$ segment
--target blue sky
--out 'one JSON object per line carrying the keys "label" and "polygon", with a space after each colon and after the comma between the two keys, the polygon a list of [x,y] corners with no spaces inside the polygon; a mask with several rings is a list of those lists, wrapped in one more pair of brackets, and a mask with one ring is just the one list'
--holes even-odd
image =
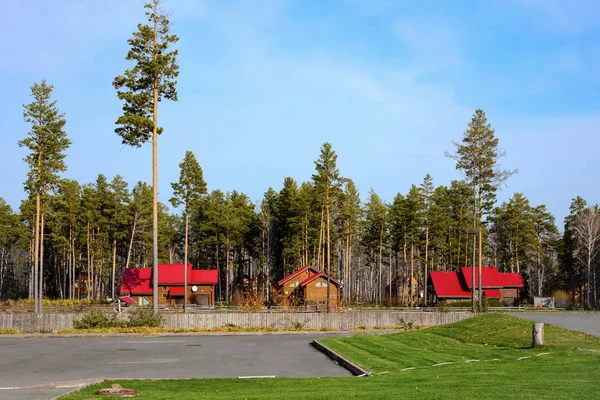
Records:
{"label": "blue sky", "polygon": [[[167,0],[164,7],[172,12],[173,31],[180,37],[179,103],[161,103],[159,121],[166,131],[159,140],[159,199],[165,203],[171,196],[170,183],[178,179],[178,165],[187,150],[193,150],[201,164],[210,189],[240,190],[259,200],[270,185],[279,190],[286,175],[301,181],[310,179],[322,143],[329,140],[338,154],[339,172],[355,181],[364,199],[371,187],[388,202],[430,173],[438,186],[460,178],[453,161],[443,156],[460,138],[475,109],[484,109],[507,156],[501,163],[506,169],[520,169],[498,196],[502,202],[517,192],[525,193],[533,205],[546,204],[561,227],[571,199],[579,194],[590,203],[600,202],[600,174],[596,171],[600,142],[600,2],[580,0],[426,1],[374,0],[288,1]],[[122,108],[110,83],[130,65],[124,60],[131,31],[144,19],[141,0],[5,0],[0,3],[1,64],[0,75],[4,95],[0,97],[0,115],[4,123],[0,137],[0,194],[16,209],[24,195],[22,182],[26,179],[25,149],[16,146],[29,130],[22,117],[22,104],[29,102],[29,86],[43,78],[55,85],[54,96],[67,119],[66,129],[73,143],[67,156],[68,170],[63,176],[85,183],[93,181],[98,174],[122,174],[132,187],[137,180],[151,180],[151,145],[138,149],[123,146],[113,129]]]}

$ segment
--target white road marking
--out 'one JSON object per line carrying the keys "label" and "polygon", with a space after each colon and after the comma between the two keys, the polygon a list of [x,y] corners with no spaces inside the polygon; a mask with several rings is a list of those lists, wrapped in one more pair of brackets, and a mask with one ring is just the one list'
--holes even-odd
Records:
{"label": "white road marking", "polygon": [[273,375],[265,375],[261,376],[239,376],[238,379],[255,379],[270,378],[274,378],[277,376]]}
{"label": "white road marking", "polygon": [[150,340],[146,341],[142,340],[137,340],[139,341],[126,341],[123,343],[134,344],[163,344],[180,343],[184,343],[187,341],[185,340]]}
{"label": "white road marking", "polygon": [[121,361],[109,362],[109,364],[168,364],[177,362],[180,360],[177,358],[167,358],[163,359],[149,359],[142,361]]}

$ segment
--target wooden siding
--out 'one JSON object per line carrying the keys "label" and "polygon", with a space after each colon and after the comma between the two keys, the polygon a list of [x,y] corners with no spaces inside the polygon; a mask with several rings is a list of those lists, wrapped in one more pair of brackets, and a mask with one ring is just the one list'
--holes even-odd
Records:
{"label": "wooden siding", "polygon": [[[327,277],[320,277],[307,284],[304,288],[304,296],[305,304],[310,301],[314,302],[321,305],[325,305],[327,301],[327,287],[326,285],[327,281]],[[331,286],[330,295],[330,305],[333,306],[339,305],[339,301],[340,297],[339,294],[340,290],[338,285],[334,282],[330,281]],[[323,284],[324,282],[326,286],[318,286]]]}

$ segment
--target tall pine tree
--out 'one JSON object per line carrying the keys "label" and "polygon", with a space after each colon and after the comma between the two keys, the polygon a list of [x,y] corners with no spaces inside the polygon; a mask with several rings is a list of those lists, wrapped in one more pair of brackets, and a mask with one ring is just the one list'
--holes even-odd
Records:
{"label": "tall pine tree", "polygon": [[173,191],[173,196],[170,200],[171,204],[175,207],[183,206],[183,210],[185,222],[184,251],[184,312],[187,312],[187,303],[188,299],[187,286],[188,243],[189,233],[189,217],[191,210],[198,210],[203,197],[207,192],[206,182],[204,181],[202,169],[192,151],[186,151],[183,162],[179,164],[180,170],[180,174],[179,181],[171,184]]}
{"label": "tall pine tree", "polygon": [[31,129],[24,140],[19,141],[19,146],[28,148],[30,152],[24,159],[30,168],[25,186],[30,195],[36,199],[34,238],[34,308],[36,313],[42,313],[42,306],[43,268],[40,262],[40,253],[43,246],[43,235],[39,233],[43,230],[42,199],[47,192],[55,188],[59,180],[58,173],[66,170],[66,165],[64,161],[66,149],[72,144],[64,130],[66,122],[64,115],[59,112],[55,101],[51,100],[53,85],[48,85],[44,79],[41,83],[35,83],[31,88],[32,102],[23,106],[23,114],[25,121],[31,125]]}
{"label": "tall pine tree", "polygon": [[153,165],[153,291],[153,311],[158,312],[158,181],[157,139],[162,130],[158,125],[158,103],[163,99],[177,101],[176,80],[179,68],[176,59],[178,52],[169,48],[179,40],[177,36],[170,34],[170,23],[165,13],[160,10],[161,0],[154,0],[144,5],[149,25],[138,24],[138,29],[128,41],[131,48],[125,59],[137,63],[132,69],[126,70],[123,76],[117,76],[113,83],[120,100],[124,100],[123,114],[115,123],[120,126],[114,130],[123,140],[124,144],[139,147],[151,139],[152,143]]}

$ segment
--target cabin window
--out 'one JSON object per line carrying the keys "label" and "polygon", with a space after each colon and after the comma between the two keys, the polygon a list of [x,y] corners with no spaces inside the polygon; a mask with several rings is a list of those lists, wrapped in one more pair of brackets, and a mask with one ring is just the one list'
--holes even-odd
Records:
{"label": "cabin window", "polygon": [[321,281],[316,283],[316,287],[327,287],[327,282]]}

